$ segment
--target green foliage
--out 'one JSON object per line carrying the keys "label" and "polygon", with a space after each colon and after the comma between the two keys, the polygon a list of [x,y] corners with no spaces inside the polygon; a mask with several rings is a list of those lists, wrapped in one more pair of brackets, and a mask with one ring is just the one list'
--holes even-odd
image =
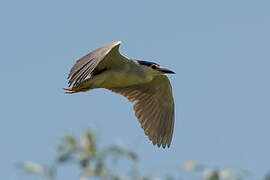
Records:
{"label": "green foliage", "polygon": [[[92,131],[86,131],[82,137],[78,139],[72,135],[65,135],[57,146],[57,152],[58,154],[52,166],[43,166],[33,162],[27,161],[19,164],[19,167],[28,173],[38,175],[48,180],[56,180],[56,175],[58,168],[64,164],[74,164],[79,166],[80,170],[80,180],[94,179],[111,180],[154,180],[153,178],[147,177],[140,177],[138,172],[134,167],[130,167],[136,174],[127,175],[129,174],[120,175],[113,171],[109,160],[115,162],[119,159],[125,158],[131,161],[134,165],[138,163],[138,156],[133,152],[122,147],[115,145],[104,147],[100,147],[99,144]],[[250,174],[246,171],[233,169],[214,169],[208,168],[194,161],[189,161],[183,165],[178,173],[179,177],[171,176],[162,179],[169,180],[185,179],[183,178],[187,173],[190,175],[200,173],[201,179],[208,180],[242,180]],[[265,176],[265,180],[270,180],[270,174]],[[155,178],[155,180],[162,180],[159,178]],[[186,179],[190,179],[190,177]]]}
{"label": "green foliage", "polygon": [[52,167],[48,168],[32,162],[24,162],[20,164],[20,167],[24,169],[27,173],[36,174],[42,176],[46,179],[51,180],[55,179],[55,173],[57,169],[61,164],[72,163],[78,164],[82,170],[81,175],[81,179],[85,179],[92,176],[99,179],[103,179],[120,180],[121,178],[116,174],[111,171],[106,166],[107,158],[112,158],[116,160],[120,158],[126,157],[130,160],[135,163],[138,161],[137,155],[133,152],[118,146],[114,145],[103,148],[99,148],[98,144],[94,135],[92,131],[87,131],[80,139],[76,139],[73,135],[66,135],[62,140],[57,146],[58,155],[55,163]]}
{"label": "green foliage", "polygon": [[28,161],[24,161],[26,162],[20,163],[19,162],[18,167],[22,168],[24,171],[30,174],[38,175],[42,176],[48,180],[55,180],[55,172],[53,167],[47,168],[49,167],[42,166],[36,163]]}

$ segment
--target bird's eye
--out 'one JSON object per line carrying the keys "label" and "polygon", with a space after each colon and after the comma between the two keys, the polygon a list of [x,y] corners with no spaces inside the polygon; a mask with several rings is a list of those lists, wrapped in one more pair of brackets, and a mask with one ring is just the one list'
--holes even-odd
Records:
{"label": "bird's eye", "polygon": [[155,65],[151,65],[152,70],[153,69],[157,69],[157,66]]}

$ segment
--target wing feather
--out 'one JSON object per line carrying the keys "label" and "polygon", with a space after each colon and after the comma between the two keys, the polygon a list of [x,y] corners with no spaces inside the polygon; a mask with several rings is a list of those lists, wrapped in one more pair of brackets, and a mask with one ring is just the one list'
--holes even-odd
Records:
{"label": "wing feather", "polygon": [[93,51],[76,61],[75,65],[72,67],[68,76],[69,81],[68,83],[70,87],[74,82],[74,85],[78,84],[85,80],[87,76],[91,76],[96,69],[98,70],[103,69],[107,67],[111,67],[115,66],[120,65],[125,62],[128,59],[119,53],[119,47],[121,43],[121,41],[117,41],[106,45],[97,49]]}
{"label": "wing feather", "polygon": [[155,77],[150,83],[145,84],[126,87],[118,88],[110,88],[111,91],[117,93],[126,97],[130,102],[135,102],[134,107],[135,114],[139,121],[145,133],[149,138],[152,141],[153,145],[158,145],[158,147],[162,146],[163,148],[170,146],[172,138],[174,126],[174,102],[172,92],[172,88],[168,77],[164,75],[160,75]]}

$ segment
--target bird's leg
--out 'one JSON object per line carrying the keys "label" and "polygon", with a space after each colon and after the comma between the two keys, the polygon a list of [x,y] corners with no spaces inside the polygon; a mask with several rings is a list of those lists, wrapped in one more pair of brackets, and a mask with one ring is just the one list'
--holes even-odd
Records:
{"label": "bird's leg", "polygon": [[69,94],[70,94],[74,93],[72,89],[73,88],[63,88],[63,90],[67,91],[64,93]]}
{"label": "bird's leg", "polygon": [[67,91],[64,93],[71,94],[81,92],[85,92],[90,90],[93,89],[93,82],[92,80],[94,79],[90,78],[88,79],[87,79],[78,84],[73,85],[73,87],[71,88],[62,88]]}

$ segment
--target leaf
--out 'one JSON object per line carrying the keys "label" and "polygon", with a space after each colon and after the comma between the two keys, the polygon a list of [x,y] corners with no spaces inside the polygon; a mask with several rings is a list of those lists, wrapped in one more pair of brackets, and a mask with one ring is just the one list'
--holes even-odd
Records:
{"label": "leaf", "polygon": [[27,161],[20,163],[19,166],[20,167],[24,170],[29,173],[35,174],[44,175],[44,168],[40,165],[36,163],[30,161]]}
{"label": "leaf", "polygon": [[181,169],[187,172],[198,171],[202,170],[203,168],[204,167],[200,164],[194,161],[189,161],[185,163]]}

